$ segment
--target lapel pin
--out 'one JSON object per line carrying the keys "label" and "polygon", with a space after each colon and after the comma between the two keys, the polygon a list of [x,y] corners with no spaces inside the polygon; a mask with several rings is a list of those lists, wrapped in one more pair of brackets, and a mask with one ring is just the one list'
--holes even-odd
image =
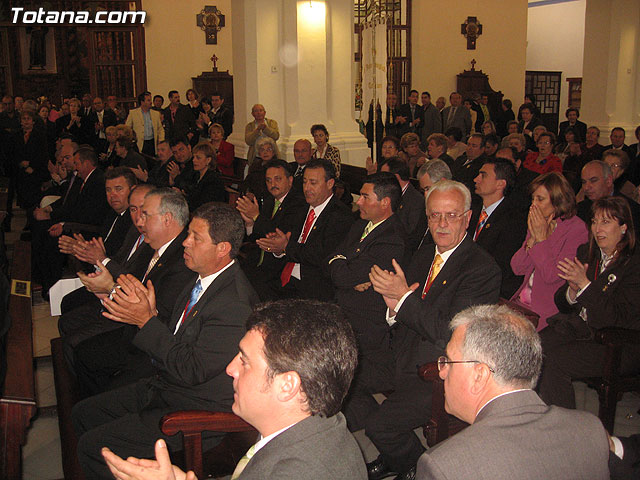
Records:
{"label": "lapel pin", "polygon": [[442,283],[442,285],[446,285],[447,281],[445,279]]}

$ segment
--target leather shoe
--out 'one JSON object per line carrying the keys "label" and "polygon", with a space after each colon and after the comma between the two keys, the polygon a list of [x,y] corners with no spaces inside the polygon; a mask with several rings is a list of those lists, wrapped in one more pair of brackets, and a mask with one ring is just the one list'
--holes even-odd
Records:
{"label": "leather shoe", "polygon": [[367,464],[367,471],[369,480],[380,480],[389,476],[393,475],[397,473],[390,470],[390,469],[383,460],[382,456],[378,456],[375,460]]}
{"label": "leather shoe", "polygon": [[402,474],[398,475],[393,479],[395,480],[415,480],[416,476],[416,466],[415,466],[410,469]]}

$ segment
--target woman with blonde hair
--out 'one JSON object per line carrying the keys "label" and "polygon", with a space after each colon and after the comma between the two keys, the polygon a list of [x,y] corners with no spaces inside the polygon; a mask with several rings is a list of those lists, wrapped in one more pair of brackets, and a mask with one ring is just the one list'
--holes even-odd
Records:
{"label": "woman with blonde hair", "polygon": [[578,246],[587,241],[587,229],[584,223],[576,214],[576,205],[574,192],[566,179],[558,172],[551,172],[535,178],[530,186],[532,202],[527,220],[528,230],[524,243],[511,259],[511,268],[516,275],[524,275],[524,281],[511,299],[540,315],[538,331],[547,325],[547,318],[558,312],[554,299],[554,294],[563,283],[557,264],[563,259],[575,257]]}

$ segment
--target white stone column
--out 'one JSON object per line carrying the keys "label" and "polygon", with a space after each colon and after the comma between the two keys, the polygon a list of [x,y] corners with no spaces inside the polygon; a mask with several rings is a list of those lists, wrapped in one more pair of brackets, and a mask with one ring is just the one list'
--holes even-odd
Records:
{"label": "white stone column", "polygon": [[330,133],[330,143],[340,149],[343,163],[362,166],[369,153],[365,137],[360,132],[355,119],[352,71],[353,59],[353,6],[350,1],[340,0],[313,1],[283,0],[234,0],[232,14],[235,122],[234,131],[229,139],[236,147],[236,156],[246,156],[247,147],[244,141],[244,126],[254,118],[249,114],[253,104],[260,103],[265,106],[267,117],[275,119],[279,123],[280,137],[278,144],[282,158],[293,161],[293,143],[300,138],[312,139],[308,128],[315,123],[324,123]]}
{"label": "white stone column", "polygon": [[634,130],[640,122],[640,3],[636,0],[588,0],[586,8],[583,80],[582,89],[581,120],[590,125],[597,125],[602,131],[600,143],[609,144],[608,136],[612,128],[620,126],[626,130],[626,144],[635,143]]}

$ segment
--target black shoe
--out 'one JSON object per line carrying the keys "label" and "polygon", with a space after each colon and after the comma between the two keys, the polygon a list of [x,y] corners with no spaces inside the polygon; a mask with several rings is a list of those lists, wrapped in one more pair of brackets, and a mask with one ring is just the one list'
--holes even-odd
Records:
{"label": "black shoe", "polygon": [[369,480],[380,480],[386,477],[396,474],[398,472],[393,472],[386,464],[382,458],[382,456],[378,456],[375,460],[367,464],[367,471]]}
{"label": "black shoe", "polygon": [[416,476],[416,466],[415,466],[410,469],[402,474],[396,476],[394,480],[415,480]]}

